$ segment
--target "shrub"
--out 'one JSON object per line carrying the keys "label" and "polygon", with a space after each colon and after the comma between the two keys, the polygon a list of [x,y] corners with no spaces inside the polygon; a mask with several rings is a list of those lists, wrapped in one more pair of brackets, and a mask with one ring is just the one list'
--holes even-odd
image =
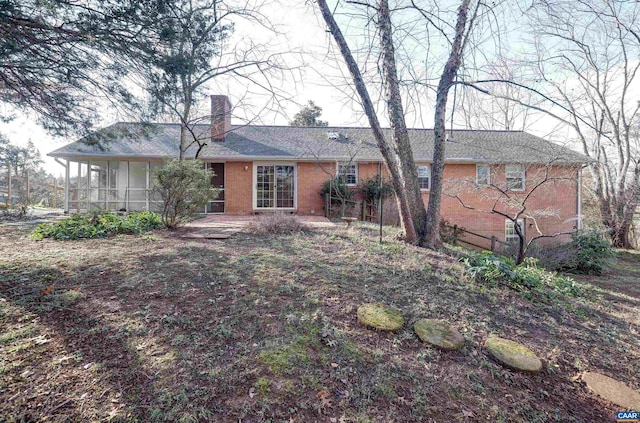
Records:
{"label": "shrub", "polygon": [[331,192],[331,198],[332,205],[342,205],[342,199],[347,200],[353,200],[353,192],[345,183],[343,178],[335,178],[325,181],[320,191],[319,192],[320,196],[324,199],[327,193]]}
{"label": "shrub", "polygon": [[610,260],[613,255],[613,250],[606,238],[596,233],[591,232],[587,233],[574,233],[570,242],[551,247],[534,245],[529,249],[528,254],[539,259],[541,264],[546,268],[561,271],[566,271],[578,273],[597,274],[603,273],[606,269]]}
{"label": "shrub", "polygon": [[162,204],[162,221],[167,228],[173,229],[188,220],[196,214],[202,212],[207,203],[218,195],[219,190],[212,188],[210,180],[211,175],[210,171],[206,170],[202,162],[198,160],[186,160],[170,159],[153,171],[153,193],[155,197],[160,199]]}
{"label": "shrub", "polygon": [[4,203],[0,203],[0,220],[14,221],[27,220],[29,219],[28,213],[29,209],[28,205],[24,204],[16,204],[8,205]]}
{"label": "shrub", "polygon": [[111,212],[78,214],[74,215],[70,218],[54,223],[44,223],[37,226],[31,234],[34,239],[52,238],[58,240],[69,240],[105,237],[114,234],[137,234],[159,228],[163,225],[159,215],[152,212],[144,211],[142,212],[133,212],[126,215],[119,215]]}
{"label": "shrub", "polygon": [[530,257],[525,259],[521,265],[517,266],[512,258],[497,256],[487,251],[463,257],[461,260],[466,266],[467,273],[473,276],[478,280],[492,284],[500,284],[505,285],[515,290],[525,292],[525,297],[531,299],[531,293],[536,293],[548,296],[549,289],[558,293],[579,297],[584,293],[582,287],[570,278],[546,270],[538,265],[538,260]]}
{"label": "shrub", "polygon": [[250,223],[249,230],[254,233],[261,234],[291,234],[300,232],[307,229],[306,225],[296,216],[279,212],[259,215],[255,220]]}
{"label": "shrub", "polygon": [[595,233],[575,233],[570,244],[573,248],[575,253],[573,262],[567,270],[570,270],[581,273],[595,273],[599,274],[605,271],[608,264],[614,253],[609,241]]}
{"label": "shrub", "polygon": [[362,195],[364,200],[375,205],[377,205],[380,198],[387,198],[394,194],[394,190],[393,187],[389,181],[383,178],[381,187],[380,182],[380,175],[375,175],[362,181],[358,187],[358,189]]}

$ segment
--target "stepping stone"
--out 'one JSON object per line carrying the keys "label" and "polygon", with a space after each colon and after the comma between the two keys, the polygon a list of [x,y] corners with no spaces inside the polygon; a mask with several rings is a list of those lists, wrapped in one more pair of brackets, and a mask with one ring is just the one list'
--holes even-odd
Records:
{"label": "stepping stone", "polygon": [[390,307],[383,304],[364,304],[357,308],[357,316],[358,322],[366,326],[385,331],[396,331],[401,329],[404,324],[404,320],[399,310]]}
{"label": "stepping stone", "polygon": [[496,338],[489,338],[485,343],[485,347],[492,357],[504,365],[512,369],[532,373],[539,373],[542,369],[542,361],[529,349],[523,345],[513,341],[495,337]]}
{"label": "stepping stone", "polygon": [[414,325],[414,329],[419,338],[424,342],[444,350],[452,351],[461,349],[464,345],[464,339],[457,329],[445,322],[432,319],[420,319]]}
{"label": "stepping stone", "polygon": [[595,393],[605,399],[627,410],[640,410],[640,393],[634,390],[622,383],[604,375],[591,372],[585,372],[582,376],[582,380],[586,383],[587,387]]}
{"label": "stepping stone", "polygon": [[217,233],[206,234],[198,233],[190,233],[183,235],[182,238],[191,239],[227,239],[231,237],[231,234]]}

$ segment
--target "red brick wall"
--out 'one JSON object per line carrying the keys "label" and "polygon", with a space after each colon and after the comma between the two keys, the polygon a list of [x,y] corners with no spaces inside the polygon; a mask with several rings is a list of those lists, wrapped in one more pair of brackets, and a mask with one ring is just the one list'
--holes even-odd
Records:
{"label": "red brick wall", "polygon": [[335,162],[319,163],[301,162],[297,164],[298,180],[297,179],[298,204],[298,213],[305,215],[324,215],[324,201],[319,193],[325,181],[332,178],[335,174],[336,168]]}
{"label": "red brick wall", "polygon": [[[358,175],[359,181],[365,180],[375,176],[378,174],[378,163],[359,163],[358,168]],[[383,165],[384,171],[385,176],[387,174],[386,170],[386,166]]]}
{"label": "red brick wall", "polygon": [[[577,166],[553,166],[548,171],[542,166],[530,166],[526,168],[526,190],[522,192],[509,191],[510,200],[503,198],[497,190],[486,187],[475,186],[475,164],[458,164],[445,166],[445,184],[441,212],[442,218],[451,224],[455,224],[488,237],[493,236],[503,242],[505,238],[505,217],[490,212],[496,203],[496,209],[513,216],[525,197],[529,196],[526,202],[525,231],[528,240],[540,234],[550,235],[555,233],[572,231],[576,225],[577,205]],[[505,182],[504,165],[491,166],[492,184],[503,187]],[[487,246],[489,242],[470,235],[469,240]],[[555,242],[558,240],[542,239],[540,244]],[[429,193],[424,193],[425,205],[428,201]],[[568,234],[559,238],[567,241]]]}
{"label": "red brick wall", "polygon": [[[445,168],[445,192],[441,208],[441,215],[444,220],[488,237],[493,236],[504,242],[505,218],[490,211],[499,194],[490,188],[475,186],[476,164],[447,164]],[[572,231],[576,224],[577,190],[576,174],[579,167],[571,166],[555,166],[549,169],[548,181],[536,189],[526,202],[527,211],[535,216],[525,218],[526,235],[529,239],[538,234],[535,222],[542,233],[547,234]],[[317,163],[299,162],[297,166],[298,213],[305,215],[314,214],[319,215],[323,214],[323,200],[318,193],[323,183],[335,173],[335,162]],[[253,180],[253,162],[227,162],[226,167],[226,214],[248,214],[253,212],[252,196]],[[529,194],[533,187],[544,179],[546,168],[539,166],[529,166],[526,170],[526,192],[508,192],[518,203],[520,199]],[[360,181],[376,175],[378,171],[378,163],[358,163],[358,177]],[[504,165],[494,165],[492,169],[492,183],[501,186],[505,182]],[[499,209],[513,215],[514,208],[508,206],[508,202],[503,199],[498,202]],[[488,242],[475,237],[472,242],[488,246]],[[429,191],[423,191],[423,197],[426,206],[429,196]],[[382,174],[389,175],[385,167]],[[467,207],[463,206],[455,196],[459,198]],[[553,240],[544,240],[540,242],[553,242]]]}
{"label": "red brick wall", "polygon": [[[323,215],[324,202],[319,193],[323,183],[335,173],[335,163],[313,163],[299,162],[297,166],[297,173],[298,213],[306,215],[311,214]],[[226,174],[225,189],[225,214],[253,214],[253,201],[254,167],[252,162],[227,162],[225,170]]]}
{"label": "red brick wall", "polygon": [[[526,202],[525,231],[528,240],[540,234],[550,235],[562,232],[571,232],[576,227],[577,207],[577,176],[578,166],[553,166],[547,171],[546,167],[538,165],[525,166],[525,192],[508,192],[513,201],[500,199],[497,209],[511,215],[515,213],[514,205],[521,204],[524,197],[530,195]],[[490,212],[499,195],[497,190],[486,187],[479,187],[475,185],[476,171],[476,164],[446,164],[445,169],[445,192],[441,206],[441,217],[452,225],[455,224],[488,237],[494,236],[500,241],[505,241],[505,217]],[[493,165],[491,169],[491,183],[504,188],[505,180],[505,165]],[[376,175],[378,171],[378,163],[359,163],[359,181]],[[489,247],[490,242],[477,237],[469,236],[470,241]],[[430,191],[422,191],[425,207],[428,203]],[[557,242],[553,239],[544,238],[538,241],[541,244]],[[384,165],[382,174],[388,178],[388,171]],[[564,235],[558,238],[566,241],[570,236]],[[534,187],[540,185],[530,194]]]}
{"label": "red brick wall", "polygon": [[225,168],[225,214],[250,214],[252,211],[253,162],[227,162]]}

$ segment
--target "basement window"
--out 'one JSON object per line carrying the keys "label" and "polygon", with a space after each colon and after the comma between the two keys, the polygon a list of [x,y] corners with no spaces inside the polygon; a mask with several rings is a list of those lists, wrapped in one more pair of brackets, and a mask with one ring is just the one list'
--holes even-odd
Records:
{"label": "basement window", "polygon": [[[508,245],[513,243],[518,244],[519,242],[519,237],[515,229],[515,225],[512,220],[506,219],[505,222],[505,241]],[[517,219],[517,223],[520,228],[523,235],[525,235],[525,230],[524,219]]]}

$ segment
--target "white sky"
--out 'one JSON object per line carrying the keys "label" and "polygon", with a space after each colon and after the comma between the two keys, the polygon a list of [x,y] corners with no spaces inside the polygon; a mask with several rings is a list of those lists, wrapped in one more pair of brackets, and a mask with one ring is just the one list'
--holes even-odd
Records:
{"label": "white sky", "polygon": [[[277,38],[274,51],[290,51],[304,50],[306,67],[298,72],[296,77],[283,82],[281,87],[289,93],[293,101],[286,104],[284,113],[262,112],[257,120],[255,116],[248,115],[243,118],[262,124],[286,125],[292,117],[308,100],[312,100],[323,109],[322,119],[334,126],[366,126],[367,122],[359,106],[349,100],[353,95],[352,87],[344,86],[346,74],[341,60],[335,61],[335,50],[331,45],[331,40],[319,15],[312,6],[298,0],[281,0],[277,2],[266,2],[265,10],[283,35]],[[19,114],[17,118],[8,124],[0,123],[0,132],[7,136],[11,142],[24,145],[31,139],[43,156],[45,168],[50,172],[58,175],[62,173],[62,167],[46,154],[76,139],[57,139],[48,134],[36,124],[33,116]],[[407,120],[410,127],[432,127],[432,111],[428,97],[423,103],[421,110],[408,113]],[[563,134],[569,134],[566,130],[558,132],[556,123],[549,118],[543,117],[537,119],[529,131],[537,135],[546,137],[553,132],[556,139],[561,138]],[[258,39],[265,36],[255,26],[238,23],[234,35],[238,42],[249,39]],[[209,94],[229,94],[232,98],[246,91],[246,87],[220,80]],[[342,20],[343,31],[353,34],[359,30],[356,21]],[[99,126],[105,126],[115,122],[116,118],[105,118]],[[380,120],[385,126],[387,121],[385,113],[379,113]],[[357,45],[350,39],[351,49],[356,49]],[[261,99],[249,99],[255,104],[260,103]],[[241,114],[241,109],[234,112]]]}

